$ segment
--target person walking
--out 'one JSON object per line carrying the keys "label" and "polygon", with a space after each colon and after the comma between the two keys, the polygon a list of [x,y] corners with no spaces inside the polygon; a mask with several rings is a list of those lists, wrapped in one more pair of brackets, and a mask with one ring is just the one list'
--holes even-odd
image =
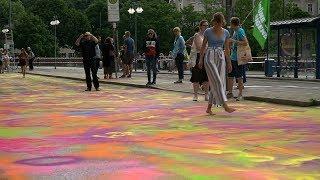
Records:
{"label": "person walking", "polygon": [[2,58],[3,53],[3,49],[1,47],[0,52],[0,74],[4,73],[3,72],[3,56]]}
{"label": "person walking", "polygon": [[[79,46],[82,52],[84,68],[85,71],[87,88],[85,91],[91,91],[92,86],[92,82],[96,90],[96,91],[100,91],[99,87],[99,83],[97,75],[97,69],[95,59],[96,53],[95,48],[98,42],[98,39],[89,32],[84,33],[86,34],[81,34],[76,41],[75,45]],[[91,79],[91,72],[92,74],[92,80]]]}
{"label": "person walking", "polygon": [[184,53],[186,49],[185,41],[183,37],[181,35],[181,31],[179,27],[175,27],[173,30],[174,36],[175,34],[174,48],[172,52],[173,59],[175,60],[175,63],[178,70],[178,77],[179,79],[173,83],[182,83],[182,81],[184,77],[184,69],[183,65],[184,59]]}
{"label": "person walking", "polygon": [[3,68],[5,70],[8,72],[9,72],[10,56],[9,58],[8,50],[6,49],[4,49],[2,54]]}
{"label": "person walking", "polygon": [[[225,19],[222,13],[219,12],[214,14],[211,23],[212,27],[205,30],[204,34],[204,38],[201,49],[200,53],[200,57],[199,68],[205,67],[208,77],[210,89],[209,96],[209,100],[208,105],[206,111],[208,114],[213,115],[212,108],[211,110],[213,104],[217,105],[222,105],[226,112],[232,113],[236,110],[227,104],[226,89],[225,81],[226,75],[225,71],[226,69],[226,63],[228,72],[232,72],[232,67],[230,58],[229,31],[223,28],[225,24]],[[206,51],[207,45],[208,47]]]}
{"label": "person walking", "polygon": [[[159,56],[159,45],[157,37],[155,32],[153,29],[149,29],[147,35],[145,39],[145,44],[144,49],[145,59],[147,67],[147,71],[148,81],[146,85],[147,86],[154,85],[156,84],[157,68],[157,58],[155,58]],[[151,81],[151,69],[153,73],[153,78],[151,83]]]}
{"label": "person walking", "polygon": [[205,91],[205,101],[208,101],[208,79],[206,71],[204,68],[200,69],[198,65],[199,63],[201,47],[203,42],[204,37],[204,33],[208,26],[208,21],[204,20],[202,20],[199,25],[199,32],[195,33],[192,44],[191,49],[191,53],[196,53],[196,57],[191,57],[189,63],[189,67],[191,67],[191,77],[190,81],[193,83],[193,87],[194,93],[193,101],[198,101],[198,92],[200,88],[200,86],[202,86],[204,91]]}
{"label": "person walking", "polygon": [[102,47],[103,61],[104,75],[104,79],[113,79],[112,74],[115,70],[115,48],[110,37],[106,38],[104,43],[102,44],[101,49]]}
{"label": "person walking", "polygon": [[19,56],[19,65],[21,66],[22,74],[23,74],[23,78],[25,78],[26,71],[26,67],[28,58],[28,54],[26,50],[23,48],[22,47],[21,52]]}
{"label": "person walking", "polygon": [[29,47],[27,47],[28,59],[29,70],[31,71],[35,70],[34,69],[33,63],[35,59],[35,55],[31,48]]}
{"label": "person walking", "polygon": [[234,33],[231,39],[230,39],[232,43],[231,56],[232,68],[232,72],[228,74],[228,97],[233,97],[233,89],[234,79],[236,79],[238,84],[238,88],[239,92],[237,97],[236,100],[239,101],[243,99],[242,93],[244,88],[243,81],[244,73],[245,69],[244,65],[238,65],[237,48],[240,45],[247,45],[248,41],[246,37],[245,32],[240,26],[240,19],[237,17],[232,17],[231,20],[231,28],[233,29]]}

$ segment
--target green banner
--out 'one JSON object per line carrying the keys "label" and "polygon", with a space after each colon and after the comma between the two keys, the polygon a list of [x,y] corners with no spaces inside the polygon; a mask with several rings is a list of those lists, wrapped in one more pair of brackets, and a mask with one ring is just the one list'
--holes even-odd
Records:
{"label": "green banner", "polygon": [[254,15],[254,24],[253,35],[259,43],[263,50],[265,46],[265,43],[269,34],[270,28],[270,0],[260,0],[256,7],[255,6]]}

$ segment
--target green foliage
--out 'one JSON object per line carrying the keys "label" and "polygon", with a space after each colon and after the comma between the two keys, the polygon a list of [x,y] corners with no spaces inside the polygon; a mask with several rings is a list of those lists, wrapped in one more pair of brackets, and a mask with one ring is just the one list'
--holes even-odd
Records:
{"label": "green foliage", "polygon": [[[145,0],[141,2],[141,6],[145,8],[142,14],[138,16],[138,20],[139,24],[138,29],[139,34],[138,40],[140,45],[142,45],[142,42],[146,35],[149,28],[154,28],[160,38],[160,47],[162,52],[168,52],[172,49],[172,45],[174,37],[172,33],[172,29],[176,26],[179,26],[179,22],[181,19],[181,15],[174,6],[165,2],[160,2],[156,0]],[[142,46],[138,46],[141,50]],[[132,19],[133,21],[133,16]]]}
{"label": "green foliage", "polygon": [[21,20],[16,22],[15,27],[14,35],[15,41],[15,46],[18,48],[26,47],[31,46],[34,51],[37,55],[44,56],[53,56],[54,54],[54,36],[50,34],[50,33],[45,27],[45,26],[39,17],[35,16],[34,15],[25,13],[21,15]]}
{"label": "green foliage", "polygon": [[[34,52],[42,56],[51,56],[55,53],[52,51],[54,48],[54,38],[46,28],[45,24],[43,22],[40,18],[25,10],[25,9],[21,1],[13,2],[13,11],[14,17],[13,21],[14,27],[14,35],[15,47],[18,48],[28,47],[29,46],[33,48]],[[8,16],[9,8],[8,1],[4,0],[0,0],[0,7],[3,8],[3,15],[1,12],[0,17],[5,21],[1,21],[2,27],[8,24]]]}
{"label": "green foliage", "polygon": [[[258,43],[255,39],[252,34],[253,20],[253,14],[251,11],[253,7],[252,2],[252,0],[237,0],[235,7],[235,16],[239,17],[242,21],[247,17],[246,21],[242,25],[246,31],[247,36],[251,47],[253,56],[260,56],[266,53],[265,52],[265,51],[261,49],[261,48]],[[284,8],[283,7],[283,0],[271,0],[270,9],[271,21],[275,21],[287,19],[293,19],[297,18],[310,17],[308,13],[303,11],[294,4],[295,3],[290,2],[286,4]],[[276,46],[271,46],[269,51],[275,51]],[[269,41],[274,41],[275,38],[270,38],[271,40]],[[271,34],[271,37],[275,37],[275,34]],[[271,44],[275,44],[274,42],[270,42]],[[273,30],[272,33],[276,33]],[[256,3],[259,1],[255,1]],[[282,13],[285,12],[284,14]]]}
{"label": "green foliage", "polygon": [[288,19],[303,18],[312,16],[309,13],[302,10],[298,7],[297,6],[297,5],[292,2],[288,2],[290,3],[286,4],[285,15],[286,15],[285,18]]}
{"label": "green foliage", "polygon": [[53,20],[55,15],[60,22],[60,23],[57,27],[57,33],[58,43],[62,46],[68,45],[73,46],[76,39],[78,35],[87,31],[91,30],[89,21],[86,15],[82,12],[73,8],[68,8],[68,3],[64,0],[34,0],[27,6],[32,13],[38,15],[42,20],[45,24],[45,27],[51,31],[54,35],[53,27],[50,26],[50,22]]}
{"label": "green foliage", "polygon": [[160,48],[162,52],[169,52],[172,48],[173,38],[172,30],[175,26],[179,26],[179,22],[181,18],[180,14],[174,6],[164,1],[152,0],[144,0],[140,1],[140,5],[144,11],[140,14],[136,14],[130,15],[127,10],[131,7],[131,1],[120,1],[120,21],[118,26],[119,32],[119,40],[122,44],[122,37],[125,31],[129,31],[132,33],[132,37],[135,38],[134,31],[135,16],[137,16],[137,29],[138,47],[138,51],[141,51],[142,47],[143,41],[147,33],[147,30],[151,28],[155,29],[157,33],[160,38]]}
{"label": "green foliage", "polygon": [[57,36],[59,40],[60,45],[67,46],[65,45],[74,46],[75,42],[79,35],[87,31],[91,31],[90,22],[85,14],[75,9],[68,9],[68,10],[65,17],[61,18],[61,23],[57,28]]}
{"label": "green foliage", "polygon": [[[13,0],[14,37],[17,48],[31,46],[38,56],[52,56],[54,53],[54,28],[49,24],[56,15],[61,23],[57,27],[57,37],[59,46],[74,46],[74,43],[79,34],[89,31],[104,38],[108,36],[112,36],[112,27],[108,20],[107,0]],[[179,26],[182,30],[182,35],[186,39],[193,35],[195,26],[203,19],[211,20],[214,12],[225,12],[224,8],[218,8],[219,4],[217,0],[203,0],[205,12],[195,12],[192,6],[186,7],[180,11],[173,5],[164,0],[142,0],[138,1],[134,0],[120,0],[120,21],[117,26],[119,31],[119,41],[122,45],[122,36],[126,30],[131,31],[133,39],[135,38],[134,27],[135,17],[137,21],[137,35],[138,49],[142,50],[143,41],[149,28],[155,29],[160,39],[160,48],[162,52],[167,53],[172,49],[174,37],[172,31],[174,27]],[[249,15],[243,26],[246,31],[254,56],[260,55],[264,53],[260,48],[252,35],[252,15]],[[234,15],[240,17],[241,21],[245,19],[252,8],[252,0],[237,0],[235,7]],[[292,3],[286,4],[284,17],[288,19],[304,17],[308,17],[309,14],[301,10]],[[271,0],[271,21],[284,19],[282,11],[283,7],[282,0]],[[0,0],[0,26],[3,27],[8,24],[9,10],[8,0]],[[134,3],[138,3],[145,10],[140,14],[130,15],[127,11],[129,8],[134,6]]]}
{"label": "green foliage", "polygon": [[86,14],[90,22],[91,26],[93,30],[93,34],[99,35],[104,37],[108,35],[112,34],[112,28],[108,22],[108,13],[107,15],[108,6],[107,1],[103,0],[95,0],[86,10]]}

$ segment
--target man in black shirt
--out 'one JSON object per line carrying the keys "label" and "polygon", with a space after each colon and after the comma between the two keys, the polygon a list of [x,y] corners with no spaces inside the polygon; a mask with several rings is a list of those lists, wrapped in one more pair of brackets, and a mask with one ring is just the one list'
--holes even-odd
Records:
{"label": "man in black shirt", "polygon": [[[84,33],[86,34],[81,34],[77,40],[75,44],[80,47],[80,48],[82,52],[84,68],[86,76],[87,89],[84,91],[91,91],[92,85],[92,81],[96,91],[99,91],[99,83],[97,75],[97,70],[96,63],[97,63],[94,57],[96,56],[95,47],[97,45],[98,41],[98,39],[89,32]],[[90,70],[91,70],[93,79],[91,82],[91,76]]]}

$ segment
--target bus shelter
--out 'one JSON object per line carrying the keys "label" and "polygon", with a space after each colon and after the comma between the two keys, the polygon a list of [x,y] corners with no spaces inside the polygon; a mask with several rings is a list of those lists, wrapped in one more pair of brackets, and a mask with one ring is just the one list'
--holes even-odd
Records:
{"label": "bus shelter", "polygon": [[[309,71],[314,73],[316,79],[320,79],[320,16],[315,17],[296,19],[279,21],[271,22],[271,30],[277,31],[277,54],[276,65],[277,77],[280,77],[283,71],[293,71],[294,78],[298,78],[299,73],[303,72],[305,73]],[[269,41],[268,46],[269,48]]]}

